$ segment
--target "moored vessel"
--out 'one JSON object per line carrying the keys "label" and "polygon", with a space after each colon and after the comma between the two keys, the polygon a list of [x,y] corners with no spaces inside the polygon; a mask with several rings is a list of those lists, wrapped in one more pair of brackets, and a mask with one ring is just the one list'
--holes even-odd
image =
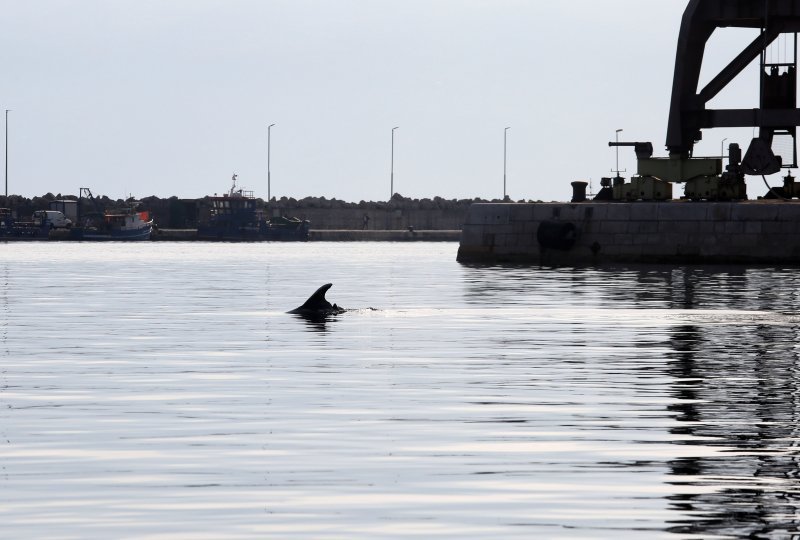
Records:
{"label": "moored vessel", "polygon": [[7,208],[0,208],[0,239],[6,240],[15,239],[29,240],[32,239],[48,239],[49,228],[47,224],[40,221],[31,220],[25,221],[14,218],[11,209]]}
{"label": "moored vessel", "polygon": [[256,199],[251,191],[237,189],[236,182],[237,175],[233,174],[233,186],[228,193],[221,196],[207,197],[208,205],[203,210],[197,228],[197,238],[203,240],[232,241],[308,241],[310,222],[292,217],[282,217],[266,218],[263,211],[257,208]]}
{"label": "moored vessel", "polygon": [[84,194],[95,206],[95,211],[79,217],[80,227],[73,227],[70,239],[92,241],[132,241],[149,240],[153,230],[153,221],[150,216],[149,212],[138,210],[139,202],[131,200],[126,208],[100,211],[94,198],[88,188],[81,188],[80,195],[81,202],[84,198]]}

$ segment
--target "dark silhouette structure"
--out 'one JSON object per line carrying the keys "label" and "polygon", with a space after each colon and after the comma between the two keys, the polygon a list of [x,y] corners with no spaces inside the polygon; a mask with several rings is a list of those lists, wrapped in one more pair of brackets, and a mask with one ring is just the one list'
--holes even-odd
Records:
{"label": "dark silhouette structure", "polygon": [[[796,165],[796,146],[790,163],[781,163],[771,150],[774,135],[790,135],[794,144],[797,125],[800,125],[800,111],[797,107],[797,43],[796,34],[800,29],[800,0],[691,0],[684,13],[678,42],[666,145],[671,157],[686,159],[691,157],[694,144],[702,138],[701,130],[705,128],[730,127],[757,127],[761,130],[743,159],[744,174],[772,174],[784,166]],[[725,27],[751,28],[760,30],[760,34],[702,89],[698,88],[700,75],[706,44],[716,29]],[[761,60],[760,93],[760,109],[707,110],[707,104],[753,61],[760,56]],[[793,58],[777,63],[768,63],[764,52],[781,34],[794,34]]]}

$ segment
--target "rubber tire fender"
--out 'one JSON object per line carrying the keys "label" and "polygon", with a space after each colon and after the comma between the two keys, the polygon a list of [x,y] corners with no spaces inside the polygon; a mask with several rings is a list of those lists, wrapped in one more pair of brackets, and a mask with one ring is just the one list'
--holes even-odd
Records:
{"label": "rubber tire fender", "polygon": [[557,221],[542,221],[539,226],[537,232],[537,240],[541,248],[563,251],[567,251],[574,247],[577,236],[577,228],[574,223]]}

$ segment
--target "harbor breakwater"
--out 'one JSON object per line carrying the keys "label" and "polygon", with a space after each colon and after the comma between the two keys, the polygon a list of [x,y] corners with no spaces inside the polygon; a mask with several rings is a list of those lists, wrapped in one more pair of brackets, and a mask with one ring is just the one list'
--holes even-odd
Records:
{"label": "harbor breakwater", "polygon": [[[481,199],[445,199],[441,197],[414,199],[397,194],[389,201],[363,201],[356,203],[322,197],[308,197],[301,199],[283,197],[278,199],[274,198],[268,203],[261,199],[255,199],[257,208],[270,217],[285,216],[308,220],[313,230],[374,230],[395,231],[408,229],[450,231],[460,229],[472,204],[478,202],[491,202]],[[158,228],[167,229],[188,229],[197,228],[198,222],[204,219],[209,205],[208,198],[186,199],[176,197],[162,198],[151,196],[140,199],[141,209],[149,212]],[[28,217],[36,210],[49,209],[51,202],[61,200],[78,200],[75,196],[49,193],[41,197],[27,198],[19,196],[0,197],[0,207],[11,208],[15,216]],[[96,196],[97,206],[105,209],[124,208],[129,204],[123,200],[114,200],[104,196]],[[96,210],[95,206],[84,201],[84,211]]]}
{"label": "harbor breakwater", "polygon": [[309,198],[297,200],[283,198],[269,203],[267,210],[270,216],[292,216],[310,221],[312,230],[356,230],[395,231],[413,228],[417,230],[459,230],[464,222],[470,206],[475,202],[488,202],[479,200],[449,200],[438,197],[431,199],[410,199],[395,195],[391,201],[350,203],[322,198]]}
{"label": "harbor breakwater", "polygon": [[471,206],[462,230],[458,260],[464,262],[497,263],[529,263],[549,265],[579,265],[605,263],[691,263],[800,264],[800,203],[786,201],[701,202],[667,201],[622,203],[612,202],[505,204],[476,204]]}

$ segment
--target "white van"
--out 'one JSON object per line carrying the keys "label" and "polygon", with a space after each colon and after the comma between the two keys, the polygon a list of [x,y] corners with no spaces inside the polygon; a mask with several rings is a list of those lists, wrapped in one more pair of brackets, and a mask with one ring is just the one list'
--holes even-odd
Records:
{"label": "white van", "polygon": [[62,212],[49,210],[40,210],[34,212],[33,217],[36,224],[41,225],[48,225],[50,229],[59,228],[70,228],[72,225],[72,221],[66,217]]}

